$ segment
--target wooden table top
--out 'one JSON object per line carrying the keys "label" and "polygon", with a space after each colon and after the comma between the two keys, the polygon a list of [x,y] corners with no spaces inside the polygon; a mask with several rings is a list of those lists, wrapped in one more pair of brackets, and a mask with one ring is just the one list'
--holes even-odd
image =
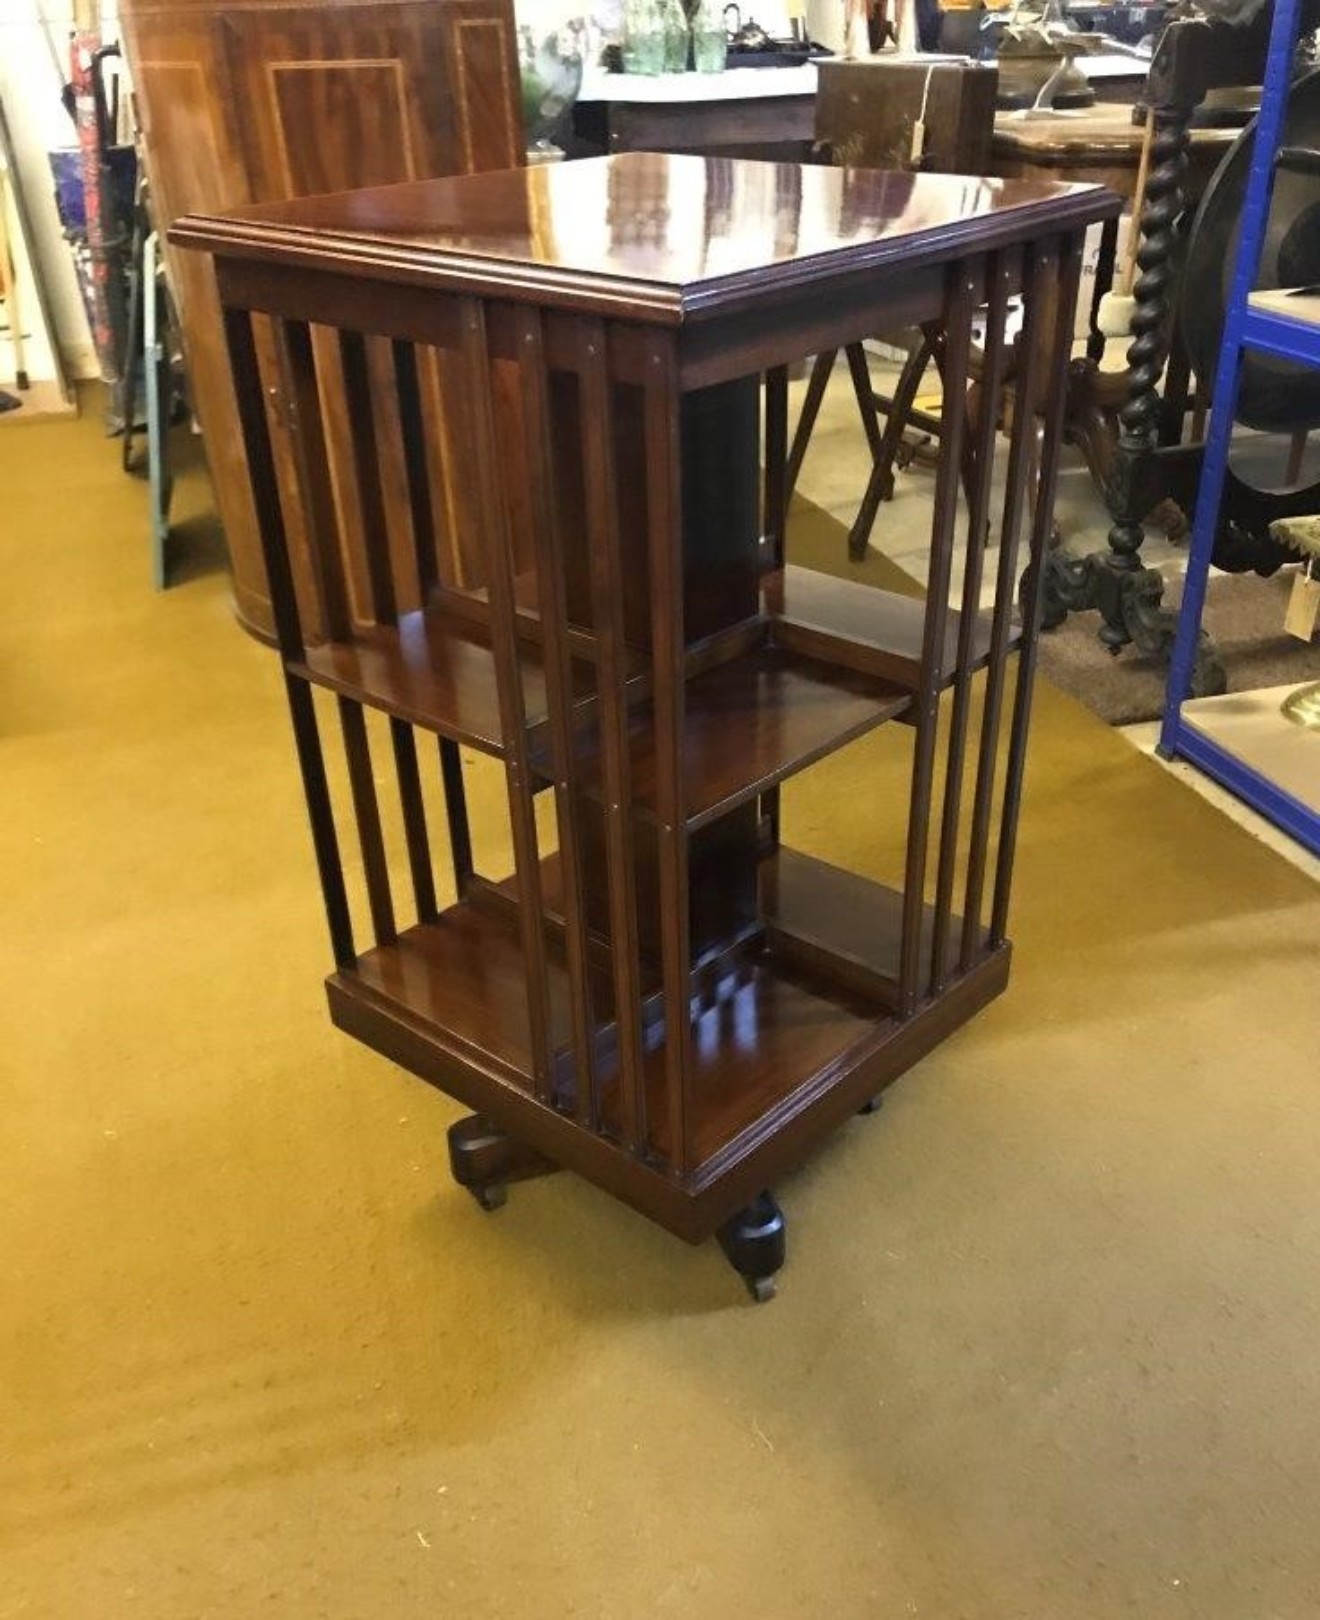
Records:
{"label": "wooden table top", "polygon": [[256,206],[222,217],[189,217],[169,233],[176,243],[228,256],[675,324],[737,309],[763,293],[825,289],[833,279],[865,270],[935,261],[1076,228],[1118,212],[1119,200],[1097,186],[847,169],[713,157],[628,153],[568,163],[440,179]]}
{"label": "wooden table top", "polygon": [[[1137,166],[1145,128],[1133,122],[1131,105],[1100,102],[1092,108],[1036,114],[1001,112],[995,118],[992,147],[996,155],[1015,156],[1057,167],[1117,164],[1128,161]],[[1233,129],[1206,128],[1191,130],[1192,147],[1226,150],[1241,132]]]}

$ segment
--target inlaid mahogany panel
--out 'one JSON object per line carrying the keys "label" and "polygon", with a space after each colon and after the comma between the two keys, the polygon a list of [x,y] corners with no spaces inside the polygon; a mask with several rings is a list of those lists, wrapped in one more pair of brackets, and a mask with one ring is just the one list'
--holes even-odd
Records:
{"label": "inlaid mahogany panel", "polygon": [[[215,0],[124,0],[119,12],[141,111],[157,223],[164,231],[184,214],[209,213],[244,204],[518,164],[523,146],[511,4],[504,0],[353,0],[347,4],[217,4]],[[230,554],[239,618],[260,635],[272,633],[270,603],[223,343],[213,269],[208,257],[168,249],[183,320],[193,396],[206,443]],[[263,352],[273,450],[292,487],[289,405],[275,354]],[[425,361],[420,384],[439,443],[453,438],[460,405],[433,362]],[[466,577],[455,539],[470,525],[460,488],[437,516],[436,548],[452,558],[454,578]],[[355,527],[343,497],[351,491],[352,472],[333,462],[335,492],[351,578],[360,577]],[[285,514],[299,571],[301,513],[289,502]],[[306,578],[298,577],[299,600],[309,613],[315,597]]]}

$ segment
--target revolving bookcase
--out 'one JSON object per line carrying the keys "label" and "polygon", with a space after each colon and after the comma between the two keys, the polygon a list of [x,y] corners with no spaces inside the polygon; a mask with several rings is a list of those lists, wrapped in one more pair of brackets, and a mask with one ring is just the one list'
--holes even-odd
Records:
{"label": "revolving bookcase", "polygon": [[[783,1220],[768,1187],[1006,985],[1005,927],[1027,733],[1038,603],[1012,604],[1024,544],[1038,561],[1048,532],[1082,233],[1119,206],[1102,189],[633,154],[308,199],[179,223],[175,240],[214,254],[334,959],[328,999],[337,1025],[477,1111],[449,1133],[454,1175],[490,1207],[514,1178],[571,1168],[690,1242],[716,1233],[756,1297],[768,1296],[784,1252]],[[944,330],[944,430],[924,602],[785,563],[788,363],[878,330],[934,322]],[[780,784],[866,732],[902,727],[907,827],[901,880],[889,888],[781,839]],[[476,769],[499,771],[513,870],[482,872],[468,788]],[[991,493],[999,377],[1013,359],[1017,397],[1044,402],[1045,431],[1022,409],[1008,439],[1003,501]],[[471,405],[461,424],[436,420],[439,378]],[[297,505],[311,555],[291,569],[286,514]],[[969,406],[973,319],[982,309],[987,333]],[[344,766],[327,764],[329,710],[336,710]],[[950,603],[956,549],[963,554],[960,607]]]}

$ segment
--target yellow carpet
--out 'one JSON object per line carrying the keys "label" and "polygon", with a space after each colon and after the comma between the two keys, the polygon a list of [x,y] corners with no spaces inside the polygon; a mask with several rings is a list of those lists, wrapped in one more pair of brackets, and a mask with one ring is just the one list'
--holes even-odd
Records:
{"label": "yellow carpet", "polygon": [[[790,1217],[790,1257],[775,1304],[752,1308],[714,1245],[693,1251],[568,1176],[513,1188],[508,1209],[488,1218],[447,1179],[443,1134],[457,1107],[331,1030],[319,985],[329,959],[275,659],[231,625],[199,480],[179,492],[201,560],[164,596],[148,588],[145,496],[92,416],[0,441],[0,753],[3,928],[0,932],[0,1615],[50,1620],[325,1617],[337,1620],[930,1617],[934,1620],[1085,1620],[1113,1616],[1296,1620],[1320,1614],[1320,1153],[1315,888],[1070,701],[1042,690],[1018,870],[1015,978],[1006,996],[779,1190]],[[864,865],[894,819],[867,772],[876,737],[809,777],[790,810],[803,841]]]}

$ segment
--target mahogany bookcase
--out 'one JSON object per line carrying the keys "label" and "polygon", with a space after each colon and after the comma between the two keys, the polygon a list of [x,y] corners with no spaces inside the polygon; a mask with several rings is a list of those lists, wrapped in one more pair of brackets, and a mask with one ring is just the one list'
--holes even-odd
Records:
{"label": "mahogany bookcase", "polygon": [[[566,1166],[693,1243],[716,1232],[756,1298],[768,1297],[785,1248],[772,1182],[1005,987],[1009,964],[1006,922],[1028,726],[1038,602],[1013,603],[1023,546],[1038,563],[1048,534],[1083,232],[1120,205],[1100,188],[642,154],[306,198],[175,225],[179,245],[213,252],[334,960],[327,992],[335,1024],[477,1111],[449,1133],[455,1177],[492,1208],[510,1180]],[[784,563],[788,363],[881,329],[934,322],[944,333],[943,449],[924,602]],[[908,819],[902,882],[885,887],[781,841],[780,783],[882,725],[903,727]],[[480,871],[466,788],[483,754],[502,767],[513,871]],[[1009,433],[1002,499],[990,480],[1001,423],[967,401],[973,317],[987,324],[975,398],[994,401],[1011,358],[1017,399],[1035,400]],[[459,425],[436,416],[439,379],[471,406]],[[328,769],[325,717],[335,708],[346,770]],[[272,407],[292,432],[292,469],[271,448]],[[293,509],[310,555],[290,558]],[[963,552],[960,606],[950,603],[955,551]],[[1013,344],[1004,329],[1015,303],[1023,321]],[[351,824],[361,859],[342,853]]]}

